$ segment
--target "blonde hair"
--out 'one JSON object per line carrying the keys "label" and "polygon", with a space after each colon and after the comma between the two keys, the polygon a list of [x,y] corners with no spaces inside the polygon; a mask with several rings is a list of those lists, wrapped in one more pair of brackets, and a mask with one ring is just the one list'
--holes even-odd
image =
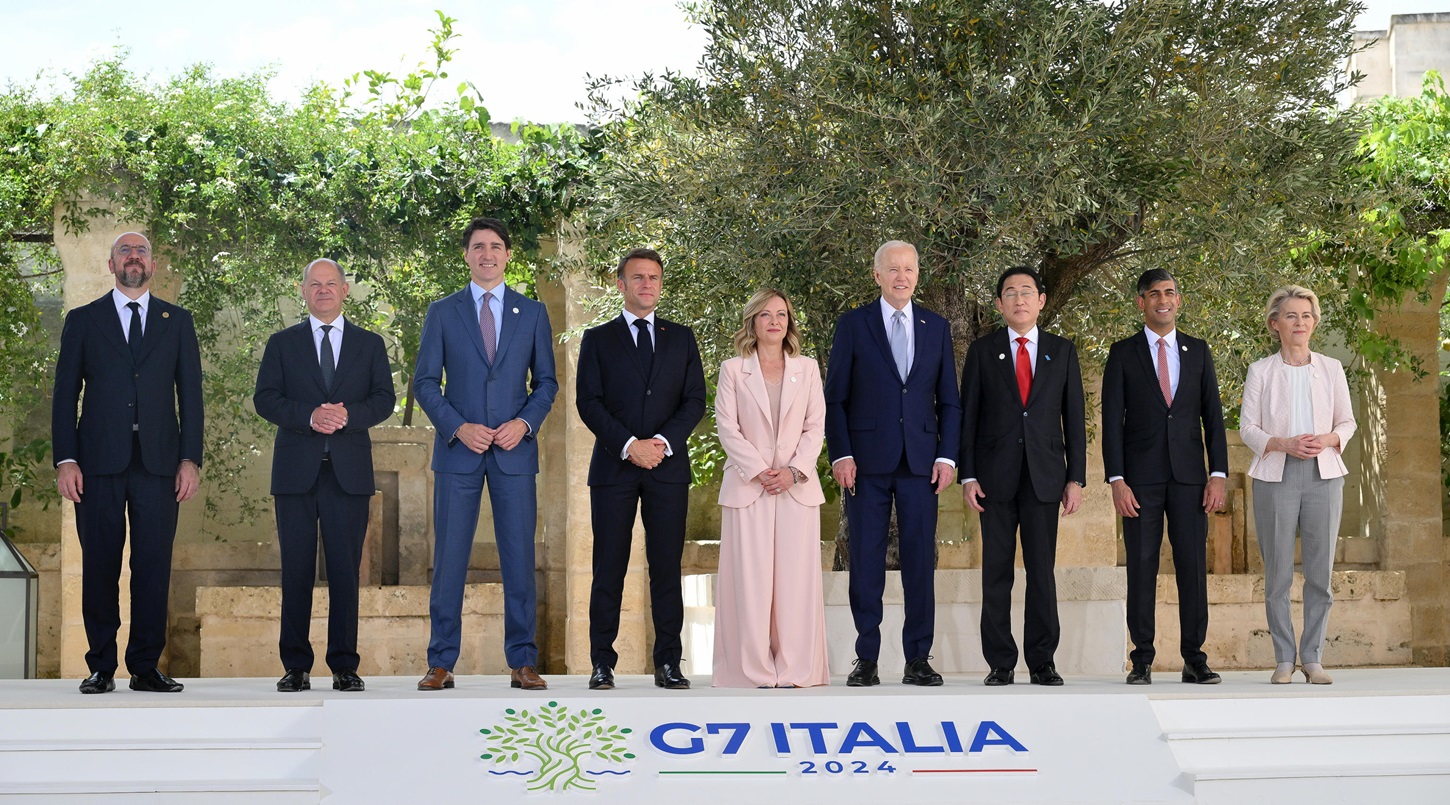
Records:
{"label": "blonde hair", "polygon": [[783,346],[785,354],[792,356],[799,354],[801,342],[793,306],[786,294],[778,289],[767,287],[756,291],[744,306],[742,317],[742,327],[733,335],[733,342],[738,356],[748,356],[756,352],[758,339],[755,333],[754,320],[773,298],[780,298],[786,305],[788,320]]}
{"label": "blonde hair", "polygon": [[1283,304],[1290,299],[1299,299],[1306,300],[1310,303],[1312,315],[1317,325],[1322,319],[1321,310],[1317,295],[1310,289],[1293,284],[1283,286],[1272,293],[1266,305],[1265,312],[1265,321],[1272,338],[1276,341],[1281,340],[1278,332],[1268,323],[1277,320],[1280,314]]}

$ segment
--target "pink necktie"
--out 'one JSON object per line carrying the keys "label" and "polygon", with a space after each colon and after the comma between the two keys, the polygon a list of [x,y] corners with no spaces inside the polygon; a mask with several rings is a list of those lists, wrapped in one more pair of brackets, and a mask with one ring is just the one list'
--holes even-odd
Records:
{"label": "pink necktie", "polygon": [[1171,407],[1173,399],[1172,395],[1169,368],[1167,359],[1166,340],[1161,337],[1157,339],[1157,371],[1159,386],[1166,404]]}

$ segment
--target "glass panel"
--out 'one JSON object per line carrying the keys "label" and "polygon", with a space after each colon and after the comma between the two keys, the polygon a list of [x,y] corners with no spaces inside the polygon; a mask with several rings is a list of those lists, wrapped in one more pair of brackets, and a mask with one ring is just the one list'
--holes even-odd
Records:
{"label": "glass panel", "polygon": [[25,570],[24,566],[20,563],[18,555],[13,545],[9,542],[8,538],[0,537],[0,572],[19,572]]}
{"label": "glass panel", "polygon": [[26,655],[28,626],[27,617],[29,599],[27,578],[0,578],[0,679],[21,679],[26,677],[28,659]]}

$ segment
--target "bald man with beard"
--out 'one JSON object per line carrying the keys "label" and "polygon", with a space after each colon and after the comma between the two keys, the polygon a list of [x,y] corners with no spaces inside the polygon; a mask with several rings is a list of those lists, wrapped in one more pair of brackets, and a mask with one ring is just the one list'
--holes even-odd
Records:
{"label": "bald man with beard", "polygon": [[91,675],[79,685],[83,694],[112,692],[118,663],[116,636],[120,626],[119,580],[129,518],[131,547],[131,619],[125,660],[132,691],[179,692],[184,687],[156,667],[166,644],[170,568],[179,504],[193,498],[199,486],[203,424],[201,364],[192,316],[188,311],[151,295],[149,287],[155,272],[154,252],[147,237],[130,231],[115,239],[107,264],[116,288],[91,303],[67,313],[55,377],[52,417],[53,452],[60,494],[75,505],[76,527],[82,550],[82,611],[89,649],[85,656]]}

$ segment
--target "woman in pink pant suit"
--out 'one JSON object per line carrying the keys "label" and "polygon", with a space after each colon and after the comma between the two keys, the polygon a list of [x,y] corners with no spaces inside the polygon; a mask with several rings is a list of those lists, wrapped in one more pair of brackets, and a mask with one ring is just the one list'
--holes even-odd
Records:
{"label": "woman in pink pant suit", "polygon": [[716,395],[718,436],[727,456],[719,501],[723,509],[720,565],[717,579],[713,682],[715,687],[804,687],[828,684],[820,547],[820,507],[825,501],[815,467],[823,444],[825,408],[820,371],[816,361],[799,355],[800,339],[792,309],[783,292],[766,288],[753,295],[743,311],[743,325],[733,339],[739,355],[721,366]]}

